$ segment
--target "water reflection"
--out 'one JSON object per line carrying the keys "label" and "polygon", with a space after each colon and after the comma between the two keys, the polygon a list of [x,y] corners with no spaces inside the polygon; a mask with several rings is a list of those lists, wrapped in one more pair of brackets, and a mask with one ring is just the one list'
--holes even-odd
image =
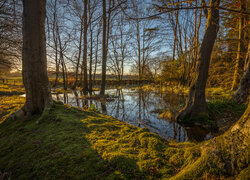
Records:
{"label": "water reflection", "polygon": [[[177,95],[171,92],[165,93],[157,93],[148,91],[144,91],[140,88],[136,89],[122,88],[124,89],[119,88],[117,89],[109,89],[105,92],[110,95],[106,100],[102,99],[97,100],[92,98],[82,99],[83,93],[77,90],[68,93],[53,95],[53,98],[76,107],[87,108],[93,104],[105,114],[110,115],[120,120],[131,124],[136,126],[143,127],[147,127],[150,131],[158,134],[167,139],[174,140],[181,142],[188,140],[192,140],[201,141],[212,137],[211,133],[198,128],[185,128],[183,127],[173,120],[164,120],[158,118],[158,113],[154,113],[160,109],[169,110],[175,112],[180,109],[180,104],[183,104],[185,98],[183,94]],[[96,94],[100,94],[97,91]]]}

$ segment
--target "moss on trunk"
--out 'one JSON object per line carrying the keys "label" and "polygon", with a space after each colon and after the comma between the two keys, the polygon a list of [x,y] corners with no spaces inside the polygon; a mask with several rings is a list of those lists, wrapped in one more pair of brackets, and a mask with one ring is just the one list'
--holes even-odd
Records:
{"label": "moss on trunk", "polygon": [[242,179],[246,179],[250,174],[246,172],[249,167],[249,157],[250,131],[250,105],[249,105],[243,116],[224,134],[218,137],[212,139],[197,146],[199,146],[201,152],[201,156],[194,162],[189,164],[180,171],[173,179],[188,179],[207,176],[212,177],[239,177]]}

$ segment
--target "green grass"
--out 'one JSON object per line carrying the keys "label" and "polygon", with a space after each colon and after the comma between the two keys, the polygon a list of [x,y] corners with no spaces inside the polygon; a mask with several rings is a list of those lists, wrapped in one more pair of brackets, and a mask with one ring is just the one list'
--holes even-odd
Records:
{"label": "green grass", "polygon": [[[181,179],[187,179],[201,177],[209,178],[216,177],[218,173],[218,169],[206,168],[206,161],[202,156],[201,144],[190,143],[188,142],[180,143],[170,142],[151,132],[145,128],[139,128],[117,120],[109,116],[97,113],[95,109],[82,111],[82,109],[68,106],[58,102],[54,104],[49,113],[42,116],[38,115],[32,117],[28,119],[17,119],[19,120],[6,119],[7,115],[18,109],[24,104],[25,97],[16,96],[2,96],[0,104],[1,115],[0,126],[0,176],[5,173],[12,179],[162,179],[166,178]],[[238,112],[238,108],[226,101],[210,101],[209,108],[211,112],[215,110],[219,113],[230,107],[234,112]],[[183,175],[190,172],[188,177]],[[223,173],[219,173],[222,178]]]}
{"label": "green grass", "polygon": [[12,84],[13,85],[7,84],[0,84],[0,96],[16,95],[24,94],[25,92],[23,85],[19,84],[14,84],[16,85]]}
{"label": "green grass", "polygon": [[[0,124],[0,172],[6,172],[11,173],[11,178],[16,179],[73,179],[96,179],[106,177],[106,179],[131,179],[158,178],[169,177],[175,175],[184,163],[183,154],[179,152],[184,151],[183,147],[190,148],[195,144],[187,143],[180,144],[170,143],[154,133],[150,133],[146,128],[139,128],[117,120],[109,116],[103,115],[90,111],[85,111],[58,103],[56,103],[51,110],[49,114],[44,116],[38,121],[39,117],[38,115],[26,120],[6,120]],[[170,152],[176,156],[170,156],[169,148],[174,150]]]}
{"label": "green grass", "polygon": [[228,111],[235,115],[240,116],[243,114],[246,108],[246,105],[244,104],[239,104],[235,103],[232,99],[226,99],[223,98],[219,99],[214,99],[208,102],[207,103],[208,109],[211,115],[214,114],[220,114],[226,111]]}
{"label": "green grass", "polygon": [[[235,103],[232,99],[218,98],[220,99],[213,99],[208,102],[207,101],[208,112],[202,112],[196,115],[181,121],[182,123],[190,125],[195,125],[200,126],[206,128],[221,128],[225,126],[227,130],[231,125],[239,119],[245,111],[246,109],[246,104],[239,104]],[[223,124],[221,121],[222,119],[227,124]]]}
{"label": "green grass", "polygon": [[0,124],[2,123],[9,114],[21,108],[23,105],[25,101],[25,98],[21,96],[17,95],[12,95],[14,96],[0,96],[1,101],[0,102]]}

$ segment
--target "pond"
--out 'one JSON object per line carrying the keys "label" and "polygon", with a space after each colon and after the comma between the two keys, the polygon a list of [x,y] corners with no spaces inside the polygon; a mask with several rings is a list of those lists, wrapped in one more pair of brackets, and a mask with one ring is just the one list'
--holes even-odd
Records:
{"label": "pond", "polygon": [[[102,113],[109,115],[120,120],[139,127],[147,127],[150,131],[158,134],[164,138],[170,140],[174,140],[178,142],[189,141],[201,141],[209,139],[213,137],[213,132],[201,128],[195,127],[184,127],[172,120],[164,119],[159,118],[159,110],[180,110],[183,105],[185,101],[185,96],[180,94],[174,94],[170,92],[160,93],[149,91],[145,91],[141,88],[113,88],[111,89],[107,89],[106,92],[109,96],[105,101],[92,98],[80,98],[83,96],[82,92],[78,90],[62,94],[54,94],[53,97],[55,99],[63,102],[72,106],[84,108],[93,106],[97,109]],[[94,94],[99,94],[99,92],[95,90]]]}

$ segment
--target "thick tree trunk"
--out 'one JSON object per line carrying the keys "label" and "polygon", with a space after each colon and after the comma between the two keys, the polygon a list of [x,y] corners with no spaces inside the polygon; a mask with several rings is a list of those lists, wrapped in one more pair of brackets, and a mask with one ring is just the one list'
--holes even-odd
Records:
{"label": "thick tree trunk", "polygon": [[203,112],[207,112],[207,108],[206,104],[205,95],[206,82],[207,82],[210,59],[212,51],[216,38],[219,27],[219,10],[215,7],[219,7],[220,0],[211,0],[210,5],[212,8],[209,9],[206,28],[200,51],[199,52],[198,59],[195,76],[190,88],[189,95],[186,104],[185,108],[183,109],[177,117],[177,119],[185,119],[199,114]]}
{"label": "thick tree trunk", "polygon": [[88,27],[87,16],[87,1],[89,0],[84,0],[84,37],[83,41],[84,45],[83,50],[83,61],[82,65],[83,73],[83,92],[86,96],[88,89],[88,84],[87,67],[87,31]]}
{"label": "thick tree trunk", "polygon": [[22,64],[23,72],[22,70],[23,78],[23,82],[25,87],[26,93],[26,100],[25,104],[22,109],[25,116],[29,116],[36,113],[41,113],[47,108],[51,106],[52,100],[50,90],[50,86],[47,73],[46,49],[45,36],[45,26],[46,4],[46,0],[35,1],[33,0],[23,0],[23,51]]}
{"label": "thick tree trunk", "polygon": [[[223,179],[228,176],[235,177],[232,179],[249,179],[249,159],[250,127],[250,104],[243,115],[227,132],[222,135],[205,142],[194,147],[194,149],[199,149],[200,158],[193,160],[189,159],[189,163],[175,176],[170,179],[196,179],[199,177],[204,177],[204,175],[208,175],[212,178],[214,176],[219,179]],[[192,149],[189,150],[192,151]]]}
{"label": "thick tree trunk", "polygon": [[106,65],[107,57],[106,36],[106,0],[104,0],[102,1],[103,9],[103,29],[102,46],[102,77],[101,86],[100,95],[104,95],[105,93],[106,76]]}
{"label": "thick tree trunk", "polygon": [[[250,62],[249,59],[246,67],[246,69],[240,82],[239,88],[237,90],[233,97],[234,101],[238,103],[242,103],[246,102],[248,97],[250,86]],[[246,58],[248,59],[249,57],[250,43],[248,46],[248,52]]]}

